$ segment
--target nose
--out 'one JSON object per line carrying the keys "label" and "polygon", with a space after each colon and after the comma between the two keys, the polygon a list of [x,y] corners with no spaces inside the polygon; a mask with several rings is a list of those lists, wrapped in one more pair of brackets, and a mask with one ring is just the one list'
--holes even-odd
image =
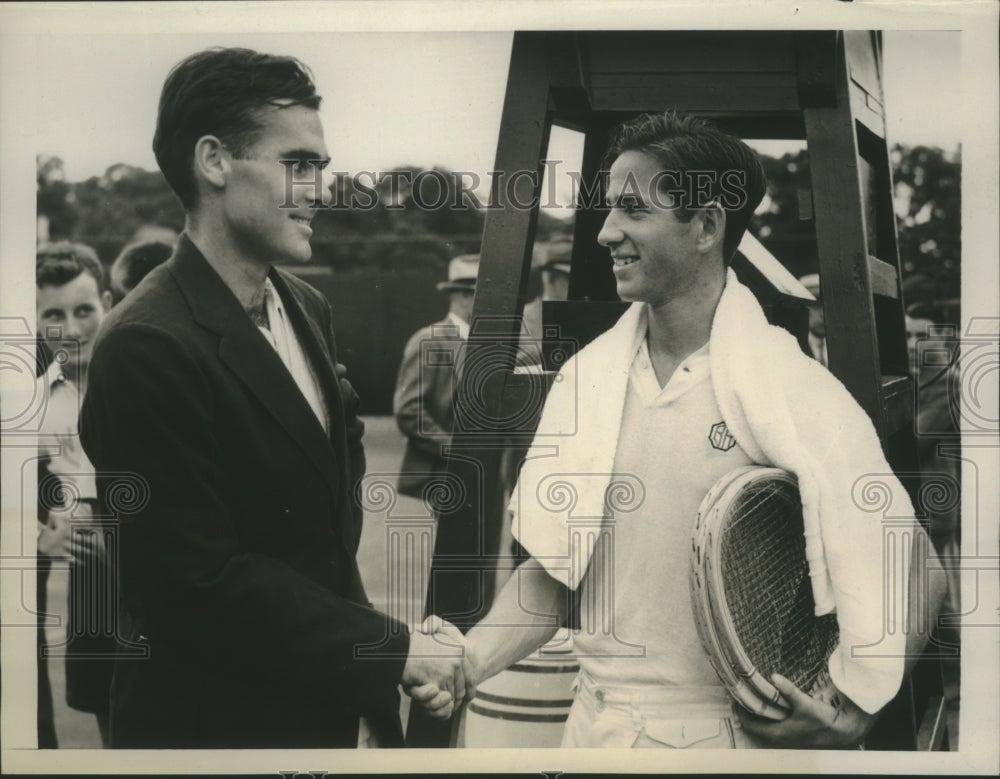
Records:
{"label": "nose", "polygon": [[320,209],[324,207],[329,199],[330,195],[328,188],[330,181],[324,170],[310,166],[301,171],[292,168],[286,175],[291,179],[286,178],[284,198],[290,199],[289,205],[299,210]]}
{"label": "nose", "polygon": [[618,217],[615,210],[611,210],[607,216],[597,237],[597,241],[601,246],[610,247],[619,243],[624,240],[624,235],[618,224]]}
{"label": "nose", "polygon": [[321,184],[317,193],[318,199],[313,200],[312,207],[320,209],[328,207],[332,205],[334,201],[332,193],[332,187],[336,185],[336,176],[330,169],[324,169],[321,174]]}
{"label": "nose", "polygon": [[62,328],[62,332],[63,338],[67,339],[78,340],[83,332],[82,324],[79,318],[75,316],[69,316]]}

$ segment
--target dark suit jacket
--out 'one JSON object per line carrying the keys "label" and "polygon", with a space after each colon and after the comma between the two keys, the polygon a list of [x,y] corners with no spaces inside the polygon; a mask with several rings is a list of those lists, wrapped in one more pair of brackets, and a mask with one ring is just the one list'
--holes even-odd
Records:
{"label": "dark suit jacket", "polygon": [[[186,234],[169,262],[153,271],[106,319],[94,350],[81,422],[82,442],[99,475],[109,510],[119,513],[119,581],[122,637],[149,648],[148,659],[119,658],[112,687],[112,745],[118,747],[354,747],[360,714],[368,717],[383,740],[401,745],[397,690],[410,640],[403,626],[369,607],[355,561],[363,519],[352,489],[365,470],[357,408],[347,409],[334,369],[336,354],[329,305],[316,290],[281,269],[270,273],[326,397],[331,429],[328,437],[278,356]],[[112,472],[133,472],[143,479],[147,495],[116,496]],[[379,649],[359,656],[366,644]]]}
{"label": "dark suit jacket", "polygon": [[447,470],[447,461],[441,449],[450,444],[454,425],[454,393],[457,386],[457,374],[465,341],[459,336],[457,328],[448,318],[440,322],[420,329],[407,342],[399,369],[394,397],[394,411],[398,427],[407,440],[398,486],[400,493],[420,498],[428,484]]}

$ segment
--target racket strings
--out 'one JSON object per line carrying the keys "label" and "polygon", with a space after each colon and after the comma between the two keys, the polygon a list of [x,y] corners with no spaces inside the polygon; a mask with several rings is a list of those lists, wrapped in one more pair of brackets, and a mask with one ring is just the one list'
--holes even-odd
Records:
{"label": "racket strings", "polygon": [[793,484],[774,481],[763,481],[746,488],[729,508],[729,521],[720,541],[720,549],[725,595],[737,637],[742,645],[751,667],[742,669],[746,675],[757,669],[766,679],[774,672],[780,672],[798,686],[808,689],[821,671],[837,639],[836,618],[817,618],[814,614],[814,604],[805,556],[800,498]]}

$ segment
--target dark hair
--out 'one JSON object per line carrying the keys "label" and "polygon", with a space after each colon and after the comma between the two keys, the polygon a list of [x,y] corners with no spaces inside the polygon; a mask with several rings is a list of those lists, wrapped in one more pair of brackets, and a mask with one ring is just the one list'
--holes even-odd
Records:
{"label": "dark hair", "polygon": [[97,282],[98,290],[102,292],[106,289],[104,269],[95,250],[86,244],[61,241],[41,246],[36,253],[36,287],[61,286],[72,281],[83,273],[89,273]]}
{"label": "dark hair", "polygon": [[160,170],[187,210],[197,202],[197,189],[193,173],[193,152],[196,141],[206,135],[214,135],[238,158],[245,154],[255,141],[261,128],[260,119],[266,110],[298,105],[318,110],[321,99],[316,93],[311,73],[305,65],[293,57],[268,55],[243,48],[213,48],[195,54],[181,61],[168,74],[161,93],[153,148]]}
{"label": "dark hair", "polygon": [[112,264],[110,270],[110,280],[111,290],[117,303],[141,281],[152,269],[166,261],[173,254],[173,246],[169,243],[159,240],[147,240],[126,246]]}
{"label": "dark hair", "polygon": [[661,114],[643,114],[617,127],[612,136],[604,162],[605,169],[625,151],[639,151],[655,157],[666,171],[672,171],[681,176],[684,187],[691,187],[690,175],[695,172],[713,174],[707,186],[707,196],[702,203],[683,203],[677,209],[677,219],[689,221],[698,206],[717,200],[727,213],[723,250],[724,259],[728,263],[734,255],[751,217],[766,192],[766,178],[758,156],[741,140],[720,130],[709,122],[698,117],[667,111]]}

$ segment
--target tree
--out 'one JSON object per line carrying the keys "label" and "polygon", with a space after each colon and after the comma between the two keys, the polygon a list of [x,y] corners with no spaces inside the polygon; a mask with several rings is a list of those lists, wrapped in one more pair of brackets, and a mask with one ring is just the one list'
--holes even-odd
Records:
{"label": "tree", "polygon": [[[960,225],[961,165],[959,152],[948,154],[938,148],[922,146],[910,147],[896,145],[891,149],[898,245],[904,281],[919,274],[928,280],[928,297],[939,302],[959,299],[961,254]],[[796,275],[815,271],[818,263],[812,217],[810,172],[808,150],[776,157],[760,156],[768,182],[767,194],[751,223],[751,229],[777,258]]]}
{"label": "tree", "polygon": [[75,238],[96,243],[128,242],[141,226],[151,224],[178,230],[183,228],[184,214],[179,200],[169,187],[160,172],[151,172],[139,167],[119,163],[108,168],[103,176],[91,178],[74,186],[75,201],[79,217]]}
{"label": "tree", "polygon": [[48,236],[50,240],[68,239],[72,234],[78,217],[73,198],[72,186],[66,180],[63,160],[56,156],[39,154],[36,158],[36,169],[37,189],[36,206],[38,218],[46,218],[48,225]]}
{"label": "tree", "polygon": [[919,273],[931,281],[938,301],[958,299],[960,294],[961,236],[961,164],[960,151],[949,154],[936,147],[918,146],[911,148],[895,145],[891,152],[894,174],[894,199],[897,218],[900,257],[905,277]]}
{"label": "tree", "polygon": [[338,178],[331,190],[333,207],[319,212],[314,221],[314,248],[317,261],[329,264],[340,270],[363,267],[385,270],[400,270],[431,267],[443,270],[448,260],[456,254],[478,251],[483,227],[484,212],[477,204],[462,196],[462,182],[457,174],[440,167],[425,171],[415,167],[407,166],[373,176]]}

